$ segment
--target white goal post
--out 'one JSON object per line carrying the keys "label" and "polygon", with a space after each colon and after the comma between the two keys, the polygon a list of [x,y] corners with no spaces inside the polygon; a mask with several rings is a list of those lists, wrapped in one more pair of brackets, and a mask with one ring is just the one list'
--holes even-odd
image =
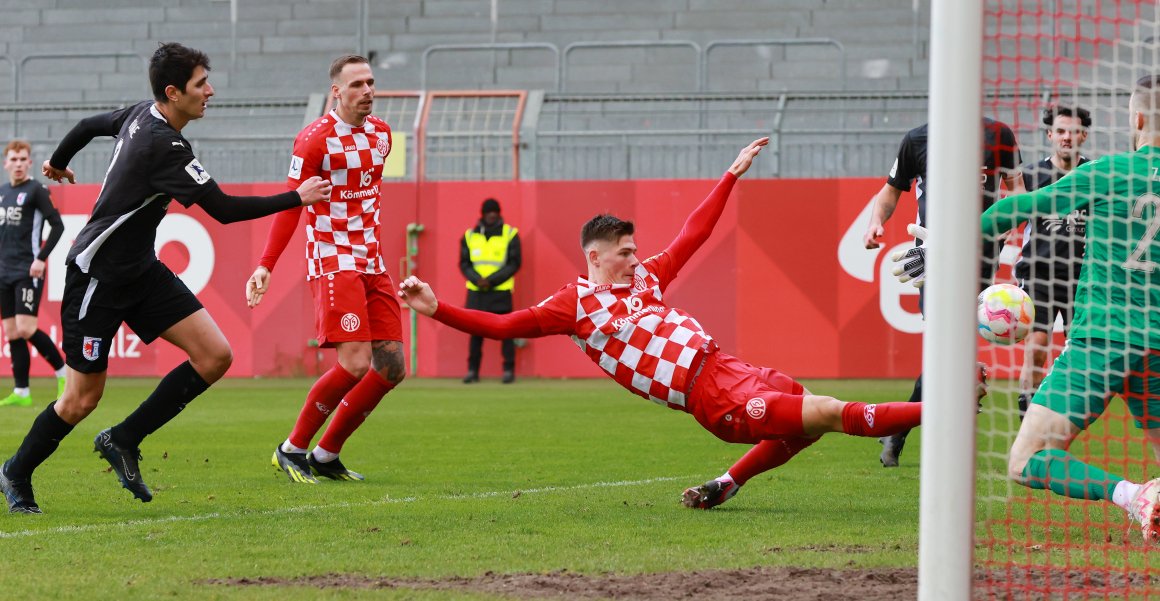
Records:
{"label": "white goal post", "polygon": [[920,601],[969,601],[972,589],[975,488],[975,429],[976,327],[975,306],[978,282],[980,226],[979,166],[981,142],[981,100],[983,3],[959,0],[933,0],[931,13],[928,175],[927,193],[935,200],[927,206],[931,242],[925,293],[926,320],[923,341],[923,398],[932,400],[923,407],[920,483],[919,596]]}

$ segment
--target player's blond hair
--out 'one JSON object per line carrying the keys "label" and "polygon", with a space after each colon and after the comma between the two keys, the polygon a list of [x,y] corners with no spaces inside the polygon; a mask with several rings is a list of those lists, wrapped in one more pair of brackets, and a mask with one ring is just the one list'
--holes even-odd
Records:
{"label": "player's blond hair", "polygon": [[344,67],[349,64],[369,64],[369,60],[365,57],[353,54],[347,54],[339,57],[332,62],[329,73],[331,79],[336,82]]}
{"label": "player's blond hair", "polygon": [[28,141],[21,139],[14,139],[7,144],[4,149],[3,157],[6,158],[10,152],[27,151],[31,156],[31,145]]}

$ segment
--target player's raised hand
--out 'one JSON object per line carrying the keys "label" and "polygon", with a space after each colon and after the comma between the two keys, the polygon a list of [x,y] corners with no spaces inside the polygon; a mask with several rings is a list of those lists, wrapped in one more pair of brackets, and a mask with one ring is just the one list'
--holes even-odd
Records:
{"label": "player's raised hand", "polygon": [[71,168],[57,169],[51,166],[50,162],[47,159],[42,165],[42,172],[44,176],[58,183],[63,183],[64,179],[71,183],[75,184],[75,174]]}
{"label": "player's raised hand", "polygon": [[743,149],[741,151],[733,164],[729,167],[728,171],[738,178],[746,172],[752,163],[753,159],[758,155],[762,147],[766,146],[769,142],[769,137],[763,137],[751,143]]}
{"label": "player's raised hand", "polygon": [[412,309],[426,316],[434,315],[438,307],[438,302],[430,286],[415,276],[409,276],[399,286],[398,296]]}
{"label": "player's raised hand", "polygon": [[246,286],[246,296],[248,307],[253,308],[260,304],[263,295],[268,291],[270,278],[270,273],[266,267],[259,266],[247,281]]}
{"label": "player's raised hand", "polygon": [[332,186],[330,181],[317,176],[312,176],[302,183],[297,189],[302,201],[302,206],[309,206],[318,202],[329,200],[332,190]]}
{"label": "player's raised hand", "polygon": [[928,232],[925,228],[916,224],[909,224],[907,228],[908,232],[924,243],[922,246],[917,245],[907,250],[894,253],[891,259],[896,263],[892,273],[903,283],[910,281],[914,287],[921,288],[925,280],[925,267],[926,253],[929,249]]}

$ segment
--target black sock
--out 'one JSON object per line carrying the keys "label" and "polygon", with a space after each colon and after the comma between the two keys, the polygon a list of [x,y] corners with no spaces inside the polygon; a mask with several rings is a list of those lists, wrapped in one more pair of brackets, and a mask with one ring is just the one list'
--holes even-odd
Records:
{"label": "black sock", "polygon": [[130,448],[137,448],[143,439],[177,416],[189,402],[208,389],[209,385],[196,371],[187,360],[167,374],[148,398],[120,424],[113,427],[111,433],[114,441],[120,445]]}
{"label": "black sock", "polygon": [[37,330],[29,339],[40,355],[51,365],[54,370],[58,370],[64,367],[64,361],[58,349],[49,336],[41,330]]}
{"label": "black sock", "polygon": [[[907,402],[922,402],[922,375],[919,375],[916,379],[911,395]],[[906,438],[909,433],[909,429],[893,436],[898,453],[899,451],[900,453],[902,445],[904,445]]]}
{"label": "black sock", "polygon": [[921,375],[916,380],[911,395],[907,402],[918,402],[922,401],[922,387],[923,379]]}
{"label": "black sock", "polygon": [[29,388],[30,353],[28,347],[27,340],[18,338],[9,340],[10,352],[15,388]]}
{"label": "black sock", "polygon": [[74,426],[65,422],[54,410],[55,401],[47,406],[36,418],[19,448],[7,464],[6,473],[9,478],[25,479],[31,477],[33,471],[55,451],[62,439],[72,431]]}

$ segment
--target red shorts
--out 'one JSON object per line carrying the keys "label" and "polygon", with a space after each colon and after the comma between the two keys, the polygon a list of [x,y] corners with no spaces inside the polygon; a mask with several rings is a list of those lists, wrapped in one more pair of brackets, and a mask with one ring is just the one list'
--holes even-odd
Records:
{"label": "red shorts", "polygon": [[368,274],[351,271],[343,271],[310,280],[316,308],[316,324],[319,342],[322,347],[331,347],[340,342],[385,340],[402,341],[401,311],[392,279],[388,274]]}
{"label": "red shorts", "polygon": [[709,356],[700,372],[688,397],[686,409],[705,429],[726,442],[755,444],[763,440],[805,436],[802,421],[804,387],[790,377],[773,369],[756,367],[728,354],[718,351]]}

